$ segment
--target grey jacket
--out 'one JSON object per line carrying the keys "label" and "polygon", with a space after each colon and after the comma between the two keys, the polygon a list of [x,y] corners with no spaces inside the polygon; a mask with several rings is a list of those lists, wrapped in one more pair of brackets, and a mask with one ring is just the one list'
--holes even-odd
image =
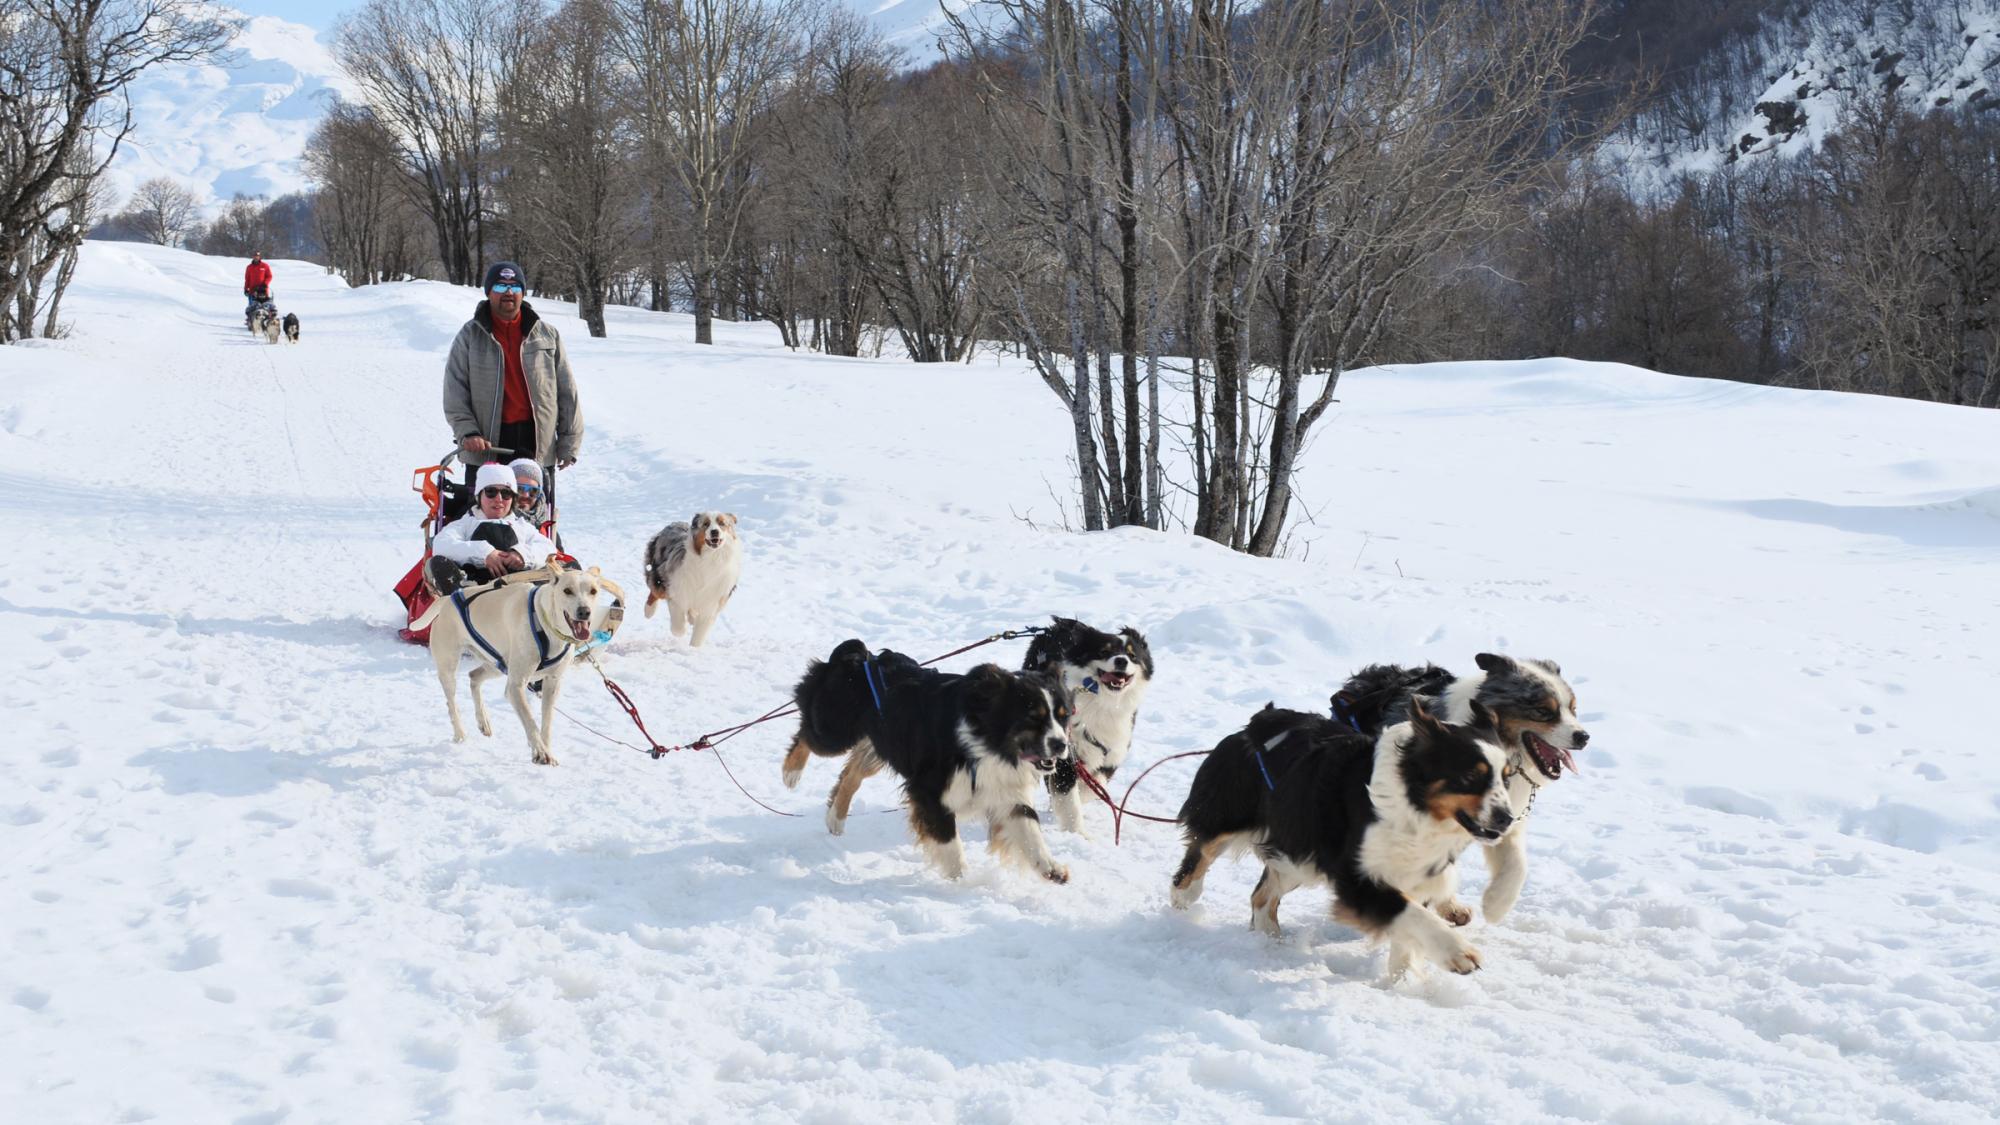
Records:
{"label": "grey jacket", "polygon": [[[583,427],[572,371],[560,335],[524,301],[522,307],[522,367],[534,413],[537,447],[534,451],[517,451],[514,456],[528,455],[544,465],[577,458]],[[481,300],[472,318],[461,328],[449,351],[443,384],[443,412],[457,440],[476,434],[493,443],[500,431],[505,377],[504,357],[492,333],[489,303]]]}

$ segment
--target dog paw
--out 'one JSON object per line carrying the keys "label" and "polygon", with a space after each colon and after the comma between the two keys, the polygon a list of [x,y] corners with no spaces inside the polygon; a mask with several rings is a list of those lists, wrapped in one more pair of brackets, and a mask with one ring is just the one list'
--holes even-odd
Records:
{"label": "dog paw", "polygon": [[1203,891],[1203,881],[1193,880],[1184,885],[1175,884],[1170,893],[1170,902],[1176,909],[1188,909],[1199,900]]}
{"label": "dog paw", "polygon": [[1045,878],[1052,882],[1060,885],[1068,882],[1070,877],[1068,867],[1061,865],[1056,865],[1051,867],[1044,872]]}
{"label": "dog paw", "polygon": [[493,733],[493,729],[491,723],[486,721],[482,721],[478,724],[478,728],[481,734],[486,737],[492,737]]}
{"label": "dog paw", "polygon": [[795,789],[803,774],[803,769],[787,769],[783,771],[782,778],[783,785],[788,789]]}
{"label": "dog paw", "polygon": [[558,764],[557,760],[550,755],[544,752],[539,752],[534,755],[533,760],[535,764],[549,766],[553,766]]}
{"label": "dog paw", "polygon": [[1261,912],[1253,911],[1250,925],[1253,930],[1263,933],[1275,939],[1281,935],[1281,929],[1275,916],[1267,915]]}
{"label": "dog paw", "polygon": [[831,835],[838,836],[844,833],[845,818],[840,816],[829,806],[825,818],[825,823],[827,830]]}
{"label": "dog paw", "polygon": [[1434,905],[1433,910],[1444,920],[1454,926],[1465,926],[1472,920],[1472,913],[1470,909],[1457,901],[1449,900]]}
{"label": "dog paw", "polygon": [[1456,974],[1469,974],[1481,968],[1482,961],[1479,951],[1470,945],[1462,945],[1443,962],[1445,968]]}

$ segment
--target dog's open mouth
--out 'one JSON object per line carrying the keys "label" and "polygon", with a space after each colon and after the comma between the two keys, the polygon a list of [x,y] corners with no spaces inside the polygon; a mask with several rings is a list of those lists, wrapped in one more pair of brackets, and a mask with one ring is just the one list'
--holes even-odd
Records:
{"label": "dog's open mouth", "polygon": [[1028,760],[1038,771],[1046,773],[1053,772],[1056,768],[1058,763],[1056,759],[1051,758],[1037,757]]}
{"label": "dog's open mouth", "polygon": [[1129,685],[1133,678],[1132,674],[1127,672],[1103,671],[1096,674],[1095,679],[1102,688],[1113,691],[1118,691]]}
{"label": "dog's open mouth", "polygon": [[1455,814],[1456,821],[1476,839],[1485,842],[1497,841],[1504,833],[1482,827],[1476,820],[1463,810],[1459,810]]}
{"label": "dog's open mouth", "polygon": [[580,639],[587,639],[590,635],[590,616],[587,612],[583,614],[567,617],[565,623],[572,637]]}
{"label": "dog's open mouth", "polygon": [[1559,778],[1566,768],[1573,770],[1577,767],[1569,750],[1555,746],[1539,736],[1535,731],[1523,731],[1522,742],[1525,749],[1545,776],[1551,779]]}

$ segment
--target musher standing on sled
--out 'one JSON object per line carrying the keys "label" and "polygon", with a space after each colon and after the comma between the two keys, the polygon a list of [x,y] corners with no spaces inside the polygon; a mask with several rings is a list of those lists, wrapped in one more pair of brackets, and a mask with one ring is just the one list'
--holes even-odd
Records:
{"label": "musher standing on sled", "polygon": [[443,412],[464,454],[468,468],[494,458],[487,450],[495,446],[515,451],[510,456],[531,458],[539,464],[566,468],[576,461],[583,427],[571,368],[558,332],[526,303],[524,274],[516,263],[494,262],[485,275],[486,298],[459,332],[449,351],[443,385]]}
{"label": "musher standing on sled", "polygon": [[246,298],[245,318],[247,322],[259,299],[268,299],[270,286],[273,275],[269,266],[259,252],[254,252],[251,262],[246,266],[243,291]]}

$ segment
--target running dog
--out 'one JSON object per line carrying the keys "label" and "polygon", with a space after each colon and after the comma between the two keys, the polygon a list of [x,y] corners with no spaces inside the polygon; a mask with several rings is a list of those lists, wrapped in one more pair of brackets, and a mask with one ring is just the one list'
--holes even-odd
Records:
{"label": "running dog", "polygon": [[1241,731],[1226,737],[1200,765],[1178,817],[1188,849],[1172,881],[1172,904],[1183,909],[1199,899],[1208,867],[1219,857],[1238,847],[1254,847],[1265,866],[1251,897],[1252,927],[1275,937],[1280,899],[1292,890],[1310,884],[1332,884],[1335,919],[1389,943],[1388,975],[1399,978],[1422,958],[1462,975],[1480,968],[1480,954],[1454,928],[1470,921],[1470,911],[1454,901],[1456,859],[1474,841],[1490,846],[1504,836],[1514,817],[1501,773],[1505,760],[1489,715],[1475,702],[1472,725],[1444,724],[1414,701],[1407,720],[1371,739],[1322,716],[1267,707]]}
{"label": "running dog", "polygon": [[296,344],[300,338],[300,322],[298,316],[294,313],[286,313],[282,319],[282,333],[288,343]]}
{"label": "running dog", "polygon": [[1129,627],[1110,634],[1068,618],[1054,617],[1053,625],[1034,638],[1024,656],[1023,669],[1053,674],[1069,693],[1074,709],[1069,731],[1074,758],[1060,762],[1046,780],[1056,824],[1068,832],[1082,833],[1082,795],[1078,790],[1077,768],[1086,769],[1101,782],[1111,778],[1130,752],[1139,707],[1154,673],[1154,663],[1144,635]]}
{"label": "running dog", "polygon": [[1418,668],[1373,664],[1353,676],[1332,698],[1333,717],[1370,736],[1406,718],[1415,699],[1450,722],[1469,722],[1476,706],[1494,718],[1507,759],[1503,774],[1517,819],[1503,839],[1485,852],[1491,877],[1481,903],[1487,921],[1499,921],[1515,906],[1527,875],[1525,823],[1540,788],[1577,768],[1571,751],[1583,749],[1591,737],[1578,718],[1576,696],[1555,662],[1483,653],[1474,658],[1479,671],[1463,678],[1433,664]]}
{"label": "running dog", "polygon": [[1068,881],[1068,870],[1050,856],[1031,800],[1036,783],[1070,755],[1066,693],[1053,678],[984,664],[960,676],[924,667],[905,655],[887,649],[871,654],[862,640],[843,641],[825,661],[813,661],[793,692],[801,724],[784,764],[786,786],[795,787],[808,755],[847,757],[840,780],[828,800],[827,828],[840,835],[854,791],[864,779],[887,767],[902,779],[913,832],[928,858],[948,880],[962,877],[966,865],[956,822],[973,817],[988,824],[989,849],[1060,884]]}
{"label": "running dog", "polygon": [[280,317],[275,307],[267,304],[259,307],[256,312],[252,329],[253,334],[260,336],[268,343],[273,344],[277,343],[280,337]]}
{"label": "running dog", "polygon": [[652,618],[656,604],[664,600],[669,606],[672,635],[678,636],[691,627],[690,643],[694,648],[702,646],[711,627],[735,591],[741,571],[742,552],[735,514],[723,512],[700,512],[688,523],[671,523],[652,538],[645,552],[645,575],[649,591],[644,614]]}
{"label": "running dog", "polygon": [[[486,679],[505,676],[505,694],[523,725],[535,764],[556,765],[551,749],[552,718],[574,646],[585,644],[591,639],[600,589],[610,586],[594,571],[563,569],[554,564],[542,570],[517,572],[491,584],[462,590],[436,601],[410,625],[411,629],[431,628],[429,644],[451,722],[454,744],[466,740],[456,699],[456,678],[461,654],[471,653],[477,660],[468,676],[477,724],[482,736],[494,733],[480,690]],[[540,683],[541,711],[539,729],[531,715],[527,697],[530,684]]]}

